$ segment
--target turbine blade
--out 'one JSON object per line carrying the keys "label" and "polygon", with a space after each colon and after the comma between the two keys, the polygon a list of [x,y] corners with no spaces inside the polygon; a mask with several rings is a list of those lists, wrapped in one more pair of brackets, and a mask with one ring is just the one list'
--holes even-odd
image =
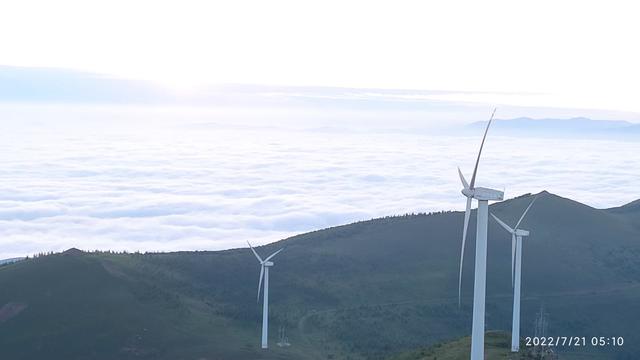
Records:
{"label": "turbine blade", "polygon": [[505,229],[509,232],[512,233],[514,232],[514,230],[501,220],[492,213],[491,212],[491,216]]}
{"label": "turbine blade", "polygon": [[458,166],[458,170],[459,176],[464,188],[467,189],[469,189],[469,185],[461,171],[459,167]]}
{"label": "turbine blade", "polygon": [[275,252],[265,259],[265,262],[268,261],[276,255],[283,250],[285,249],[283,248],[281,248],[281,249]]}
{"label": "turbine blade", "polygon": [[512,250],[511,265],[512,289],[513,289],[515,285],[514,282],[515,266],[516,246],[516,237],[515,233],[512,233]]}
{"label": "turbine blade", "polygon": [[264,266],[261,266],[260,276],[259,279],[259,283],[257,295],[257,302],[259,303],[260,292],[261,290],[262,285],[262,281],[264,274]]}
{"label": "turbine blade", "polygon": [[520,224],[526,215],[529,210],[532,206],[536,200],[538,196],[536,195],[524,212],[521,217],[517,223],[515,227],[517,229]]}
{"label": "turbine blade", "polygon": [[249,246],[251,250],[260,263],[263,263],[263,260],[261,258],[254,249],[248,241],[247,242],[247,243]]}
{"label": "turbine blade", "polygon": [[459,277],[459,294],[458,298],[459,308],[461,305],[461,296],[462,278],[462,274],[465,248],[468,226],[470,215],[472,198],[468,197],[467,200],[464,221],[463,232],[461,252],[460,258]]}
{"label": "turbine blade", "polygon": [[470,185],[470,188],[473,189],[475,185],[475,183],[478,167],[481,154],[485,141],[491,123],[496,111],[495,107],[494,109],[489,120],[486,128],[484,134],[481,144],[480,148],[475,165]]}

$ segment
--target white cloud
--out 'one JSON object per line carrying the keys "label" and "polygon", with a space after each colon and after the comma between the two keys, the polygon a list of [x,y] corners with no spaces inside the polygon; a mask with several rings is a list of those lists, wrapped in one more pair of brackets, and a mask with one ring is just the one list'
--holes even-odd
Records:
{"label": "white cloud", "polygon": [[[49,250],[62,250],[74,246],[84,249],[159,250],[218,249],[244,246],[246,239],[262,244],[302,232],[387,215],[463,208],[456,168],[458,164],[470,176],[480,136],[434,136],[422,131],[387,132],[368,127],[362,119],[334,123],[341,131],[325,132],[300,129],[316,127],[315,120],[304,119],[302,111],[282,121],[297,124],[293,127],[264,128],[260,110],[243,119],[243,127],[236,126],[234,114],[213,113],[197,114],[175,112],[158,116],[159,109],[131,111],[124,109],[109,121],[102,108],[78,110],[70,107],[57,111],[32,106],[13,121],[1,120],[0,143],[0,259]],[[478,176],[481,185],[507,189],[507,196],[547,190],[599,207],[621,205],[638,197],[633,170],[640,167],[636,143],[599,140],[518,139],[492,136],[487,144]],[[403,118],[386,112],[393,120],[393,127],[404,128]],[[191,126],[201,120],[215,122],[217,126]]]}

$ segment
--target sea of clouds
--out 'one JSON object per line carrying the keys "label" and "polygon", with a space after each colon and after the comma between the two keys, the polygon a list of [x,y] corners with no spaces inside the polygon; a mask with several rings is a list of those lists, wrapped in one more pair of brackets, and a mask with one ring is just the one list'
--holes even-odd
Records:
{"label": "sea of clouds", "polygon": [[[29,106],[20,104],[0,107],[0,259],[68,248],[138,251],[213,250],[245,246],[246,239],[259,245],[312,230],[388,215],[463,209],[457,166],[470,178],[481,135],[430,130],[430,126],[404,126],[402,114],[387,113],[368,122],[366,117],[351,122],[348,114],[327,116],[320,112],[309,118],[295,111],[242,110],[208,111],[193,109],[154,109],[106,106]],[[478,176],[478,184],[506,190],[507,197],[545,190],[600,208],[619,206],[638,198],[639,145],[630,141],[499,137],[489,135]]]}

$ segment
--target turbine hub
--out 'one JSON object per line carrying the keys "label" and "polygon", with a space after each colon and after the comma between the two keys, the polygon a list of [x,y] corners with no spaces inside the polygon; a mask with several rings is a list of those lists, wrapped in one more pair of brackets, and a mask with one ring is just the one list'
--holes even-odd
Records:
{"label": "turbine hub", "polygon": [[463,188],[461,191],[462,194],[467,197],[472,197],[473,199],[474,194],[474,190],[467,188]]}

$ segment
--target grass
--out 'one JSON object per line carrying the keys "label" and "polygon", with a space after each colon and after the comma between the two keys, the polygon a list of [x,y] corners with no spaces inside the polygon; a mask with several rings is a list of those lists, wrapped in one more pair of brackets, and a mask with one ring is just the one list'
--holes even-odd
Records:
{"label": "grass", "polygon": [[[471,337],[464,337],[459,339],[439,344],[429,347],[406,353],[391,358],[388,360],[468,360],[471,346]],[[528,349],[524,349],[518,353],[512,353],[510,350],[510,334],[503,332],[496,331],[494,332],[487,332],[485,336],[485,358],[493,360],[526,360],[535,358]]]}

